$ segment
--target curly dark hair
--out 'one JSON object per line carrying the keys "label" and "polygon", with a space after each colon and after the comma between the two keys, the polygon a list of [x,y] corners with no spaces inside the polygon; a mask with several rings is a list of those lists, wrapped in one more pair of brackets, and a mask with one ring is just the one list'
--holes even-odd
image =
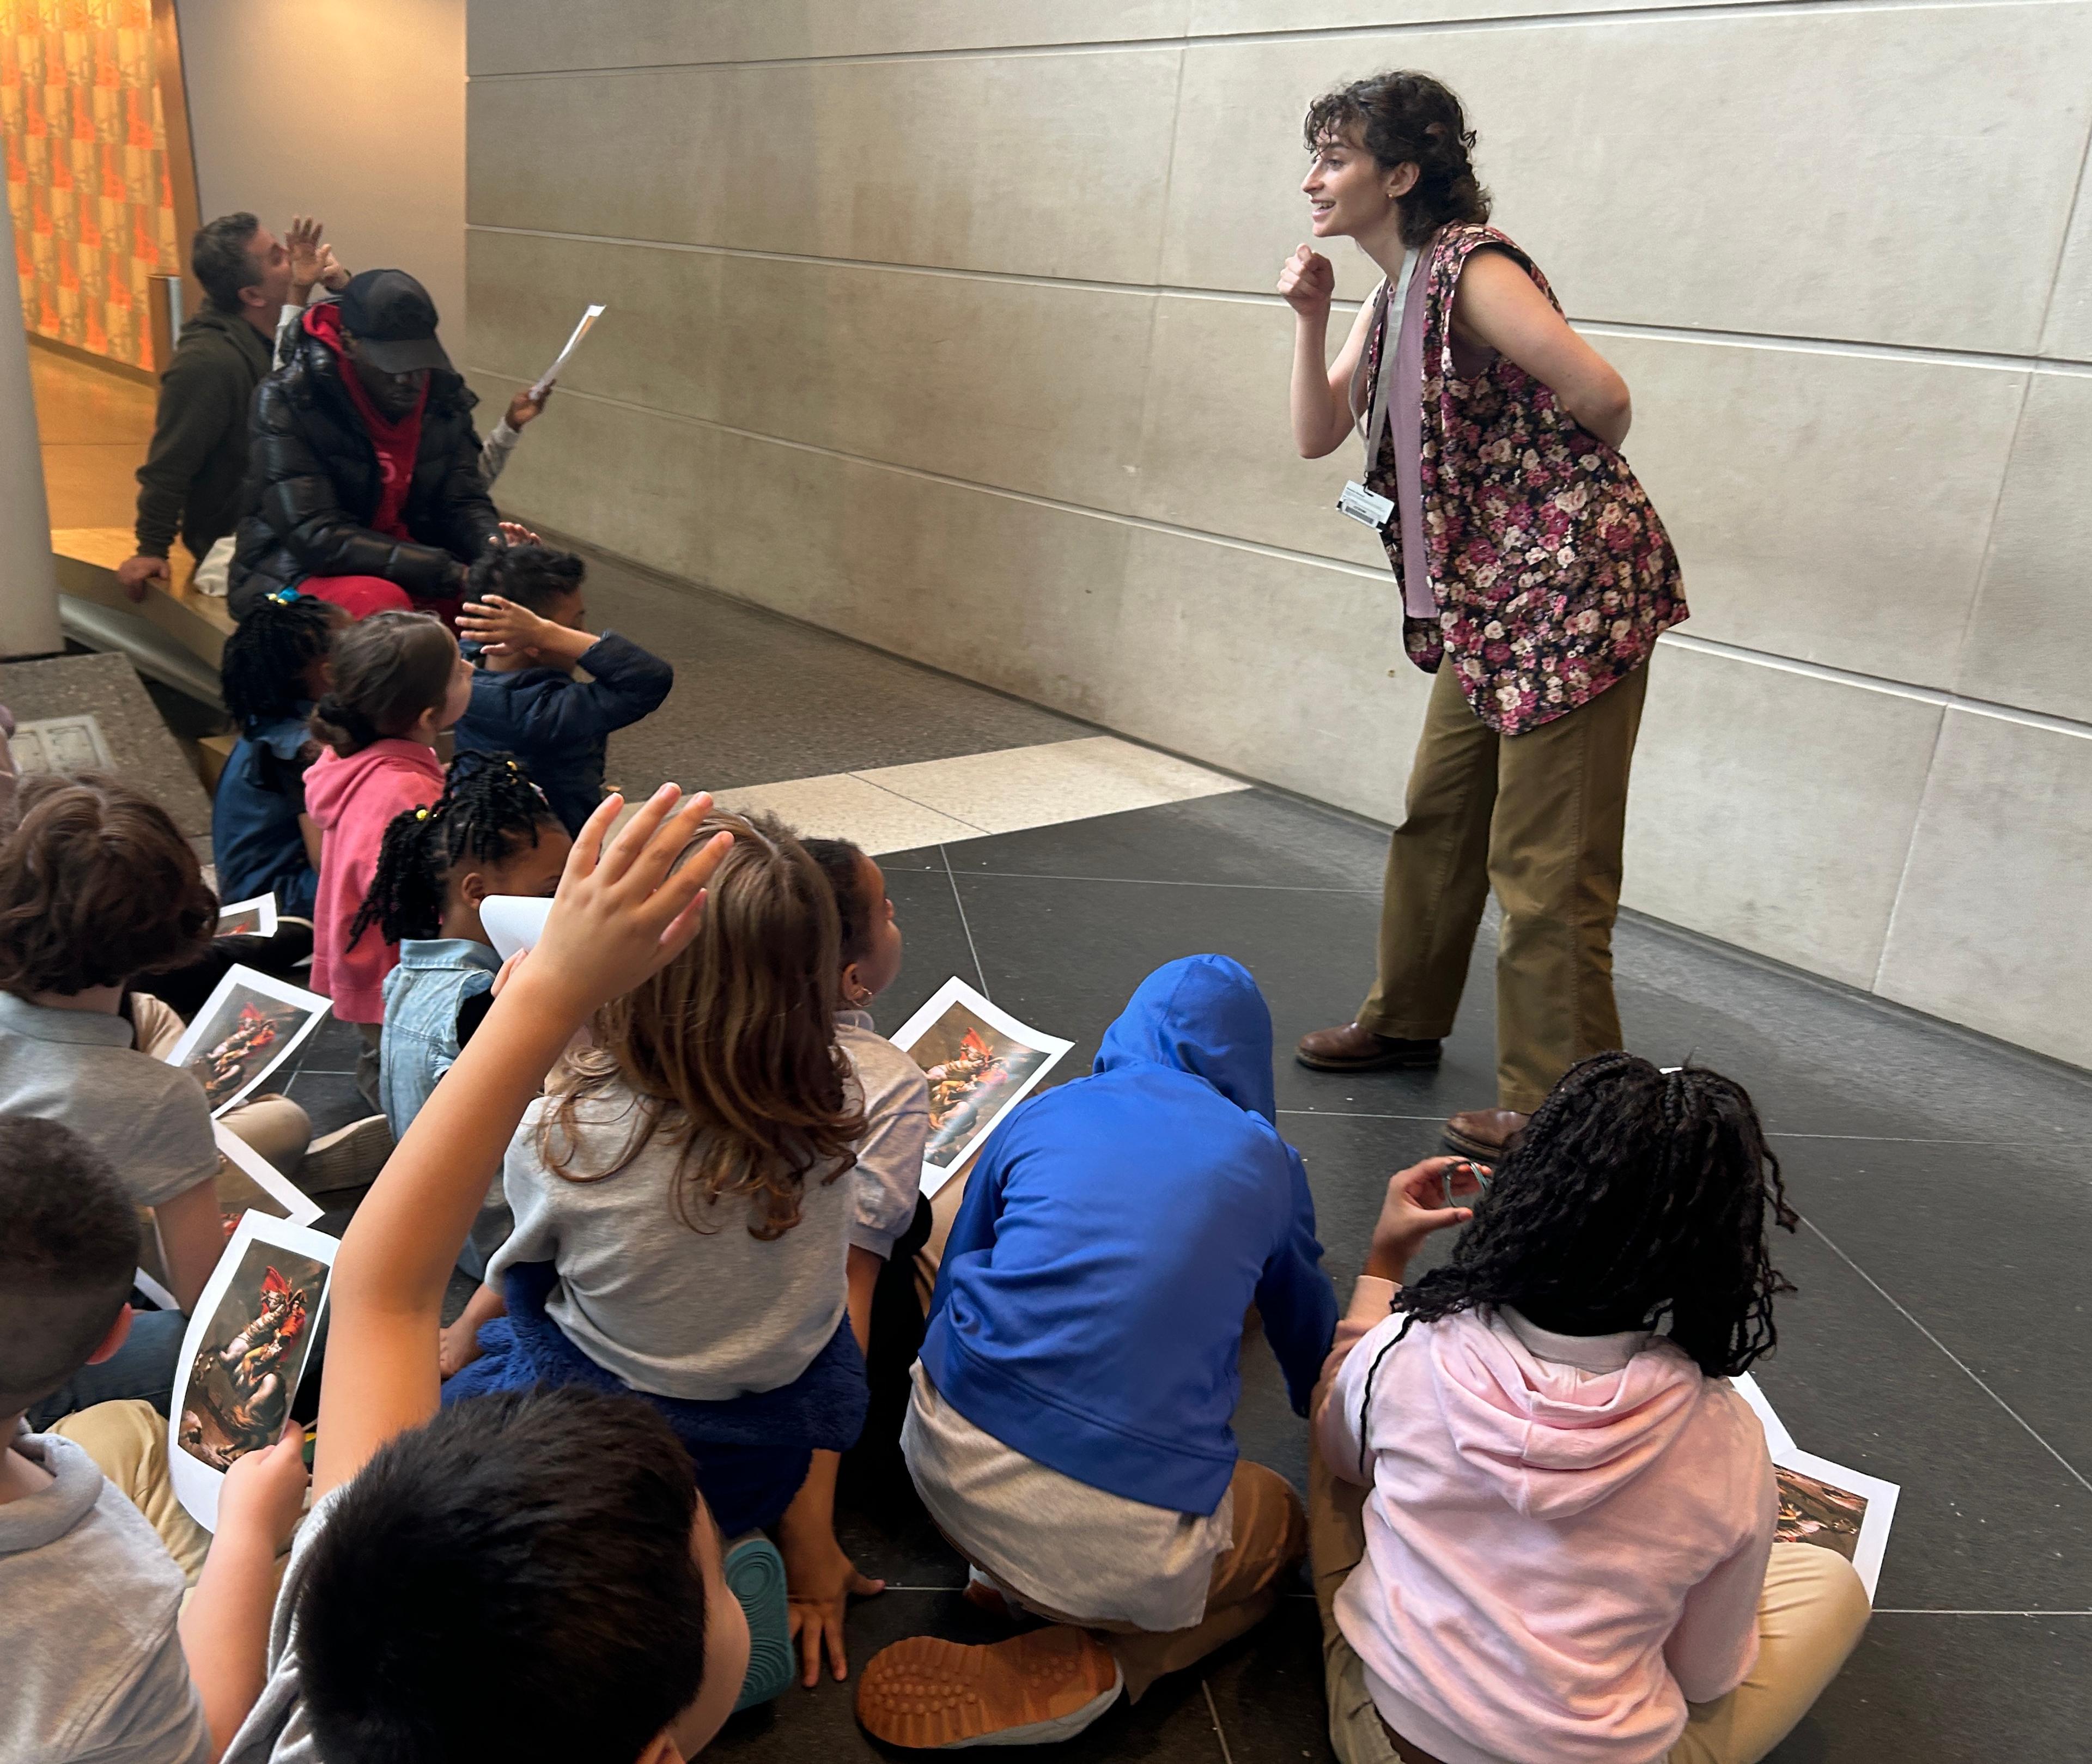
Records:
{"label": "curly dark hair", "polygon": [[334,646],[334,685],[315,705],[309,723],[315,736],[345,759],[382,739],[404,735],[426,711],[442,707],[447,695],[458,651],[455,638],[439,619],[426,612],[390,610],[370,615],[341,633]]}
{"label": "curly dark hair", "polygon": [[561,602],[581,590],[586,575],[586,562],[574,553],[534,544],[511,545],[505,543],[487,547],[473,562],[468,572],[465,599],[482,601],[490,594],[499,594],[542,617],[550,616]]}
{"label": "curly dark hair", "polygon": [[501,863],[527,845],[535,847],[542,830],[562,826],[547,799],[513,754],[469,750],[458,754],[448,770],[443,791],[433,806],[404,811],[387,824],[367,896],[350,925],[348,944],[352,949],[374,922],[387,942],[438,937],[447,902],[447,880],[453,867],[468,856],[484,863]]}
{"label": "curly dark hair", "polygon": [[1309,106],[1303,123],[1304,142],[1311,154],[1326,142],[1356,140],[1386,170],[1413,162],[1419,171],[1416,184],[1403,198],[1403,244],[1419,247],[1442,226],[1455,223],[1478,224],[1489,219],[1491,196],[1477,179],[1471,159],[1478,136],[1467,127],[1461,101],[1444,83],[1420,71],[1398,70],[1350,82],[1320,96]]}
{"label": "curly dark hair", "polygon": [[243,730],[257,722],[296,716],[307,705],[302,677],[311,664],[328,654],[337,629],[349,621],[344,608],[311,596],[298,595],[284,600],[270,594],[261,599],[226,638],[220,664],[222,693],[227,712]]}
{"label": "curly dark hair", "polygon": [[871,926],[862,889],[859,868],[866,855],[859,846],[846,839],[804,837],[800,842],[825,876],[836,902],[840,928],[840,959],[841,967],[864,959],[869,952]]}
{"label": "curly dark hair", "polygon": [[112,775],[84,772],[71,776],[35,774],[21,780],[15,825],[0,847],[0,989],[24,997],[43,991],[68,995],[187,966],[205,953],[217,923],[220,904],[202,879],[197,855],[163,808]]}
{"label": "curly dark hair", "polygon": [[1394,1305],[1412,1321],[1431,1321],[1476,1308],[1511,1305],[1539,1327],[1573,1335],[1653,1328],[1667,1316],[1671,1338],[1710,1377],[1740,1374],[1776,1345],[1771,1300],[1792,1287],[1770,1264],[1766,1217],[1791,1232],[1797,1221],[1749,1096],[1740,1083],[1691,1065],[1666,1074],[1644,1059],[1615,1051],[1584,1060],[1558,1082],[1502,1165],[1450,1260],[1398,1292]]}

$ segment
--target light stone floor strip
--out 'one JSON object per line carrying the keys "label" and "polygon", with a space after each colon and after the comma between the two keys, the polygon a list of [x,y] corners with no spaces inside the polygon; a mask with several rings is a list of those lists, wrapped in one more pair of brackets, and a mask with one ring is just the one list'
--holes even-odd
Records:
{"label": "light stone floor strip", "polygon": [[718,793],[720,807],[736,812],[772,811],[803,834],[849,838],[873,855],[1053,824],[1249,789],[1243,781],[1112,737],[1096,737],[968,754],[938,760],[738,788]]}

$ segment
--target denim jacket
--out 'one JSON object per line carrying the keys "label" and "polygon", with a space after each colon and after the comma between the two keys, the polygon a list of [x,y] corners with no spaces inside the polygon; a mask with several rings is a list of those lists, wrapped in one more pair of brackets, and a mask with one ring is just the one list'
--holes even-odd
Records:
{"label": "denim jacket", "polygon": [[[399,945],[399,963],[383,980],[385,1012],[380,1049],[379,1100],[395,1140],[403,1136],[443,1075],[459,1057],[457,1022],[461,1005],[491,988],[501,962],[494,949],[469,938],[404,939]],[[497,1171],[460,1262],[475,1277],[483,1273],[486,1259],[508,1235],[509,1221]]]}

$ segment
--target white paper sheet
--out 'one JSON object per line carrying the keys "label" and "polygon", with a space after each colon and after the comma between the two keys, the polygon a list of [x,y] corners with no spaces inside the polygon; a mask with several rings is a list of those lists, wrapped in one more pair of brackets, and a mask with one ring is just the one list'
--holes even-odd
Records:
{"label": "white paper sheet", "polygon": [[240,901],[222,905],[216,935],[249,934],[266,936],[273,935],[278,927],[278,907],[274,894],[266,894]]}
{"label": "white paper sheet", "polygon": [[170,1409],[168,1460],[172,1487],[184,1508],[205,1528],[214,1530],[225,1468],[248,1451],[274,1443],[287,1415],[324,1311],[337,1240],[309,1228],[251,1211],[244,1216],[195,1308],[184,1338]]}
{"label": "white paper sheet", "polygon": [[[213,1121],[214,1135],[221,1159],[266,1196],[290,1223],[305,1226],[320,1217],[322,1208],[221,1122]],[[237,1187],[221,1169],[218,1182],[221,1211],[227,1209],[229,1190]],[[268,1208],[250,1208],[257,1211],[268,1211]]]}
{"label": "white paper sheet", "polygon": [[[245,1098],[309,1036],[331,1008],[326,998],[242,966],[231,968],[165,1060],[166,1063],[192,1070],[203,1085],[214,1116],[221,1115]],[[266,1027],[266,1038],[241,1051],[223,1052],[236,1033],[260,1036]]]}
{"label": "white paper sheet", "polygon": [[1035,1030],[1001,1010],[957,976],[948,980],[893,1036],[893,1044],[912,1054],[931,1079],[931,1132],[923,1167],[921,1193],[931,1198],[962,1169],[1004,1118],[1033,1090],[1074,1044]]}
{"label": "white paper sheet", "polygon": [[505,962],[520,951],[534,947],[542,934],[553,902],[548,897],[494,895],[484,897],[481,906],[481,921],[498,956]]}
{"label": "white paper sheet", "polygon": [[587,307],[566,344],[551,365],[530,389],[533,399],[541,400],[555,381],[581,341],[607,309],[604,305],[593,304]]}
{"label": "white paper sheet", "polygon": [[1780,1515],[1775,1537],[1782,1540],[1809,1542],[1831,1549],[1853,1562],[1871,1602],[1874,1598],[1900,1494],[1900,1485],[1852,1469],[1800,1450],[1752,1375],[1745,1373],[1731,1381],[1763,1423],[1779,1487]]}

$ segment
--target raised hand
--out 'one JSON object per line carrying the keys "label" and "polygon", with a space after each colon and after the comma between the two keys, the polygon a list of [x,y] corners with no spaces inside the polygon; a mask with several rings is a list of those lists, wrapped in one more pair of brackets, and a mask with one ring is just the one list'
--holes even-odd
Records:
{"label": "raised hand", "polygon": [[292,289],[298,302],[301,304],[313,286],[322,279],[323,268],[321,257],[323,225],[318,218],[296,215],[283,240],[289,255]]}
{"label": "raised hand", "polygon": [[616,793],[606,797],[578,834],[540,940],[512,976],[504,994],[524,989],[554,1006],[570,1023],[583,1022],[599,1005],[633,989],[672,959],[694,936],[707,884],[734,842],[724,830],[692,850],[713,799],[702,791],[676,806],[680,787],[662,785],[614,837],[609,836],[625,801]]}
{"label": "raised hand", "polygon": [[1331,262],[1303,243],[1284,265],[1277,290],[1303,318],[1326,317],[1334,293],[1334,270]]}
{"label": "raised hand", "polygon": [[541,413],[553,389],[548,387],[542,395],[534,396],[531,387],[524,387],[514,395],[507,408],[506,420],[511,428],[519,430]]}

